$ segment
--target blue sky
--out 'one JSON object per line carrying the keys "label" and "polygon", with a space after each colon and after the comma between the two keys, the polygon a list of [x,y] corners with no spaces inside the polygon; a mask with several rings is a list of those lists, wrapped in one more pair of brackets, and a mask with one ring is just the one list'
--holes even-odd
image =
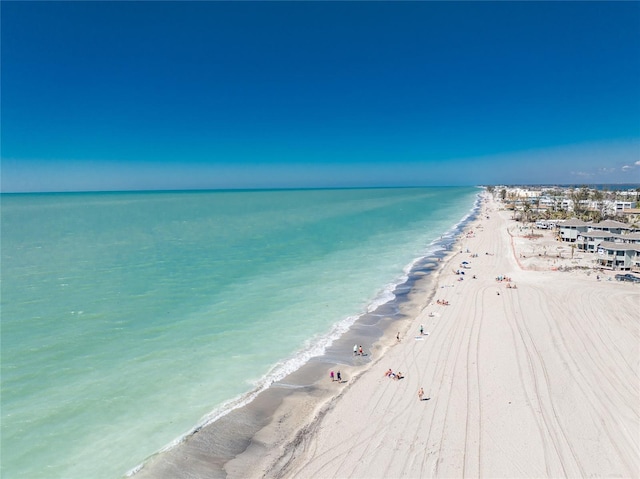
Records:
{"label": "blue sky", "polygon": [[2,105],[1,148],[2,192],[155,189],[456,185],[515,183],[603,183],[640,182],[640,2],[87,2],[1,2]]}

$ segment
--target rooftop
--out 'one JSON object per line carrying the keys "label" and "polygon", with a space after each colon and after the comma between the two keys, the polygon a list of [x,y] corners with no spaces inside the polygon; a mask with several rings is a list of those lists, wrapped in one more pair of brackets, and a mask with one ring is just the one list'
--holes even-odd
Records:
{"label": "rooftop", "polygon": [[592,228],[606,228],[627,229],[631,229],[628,224],[612,220],[607,220],[591,225]]}
{"label": "rooftop", "polygon": [[592,223],[587,223],[583,221],[576,218],[572,218],[570,219],[558,224],[561,227],[569,227],[588,226],[592,226]]}
{"label": "rooftop", "polygon": [[619,243],[609,242],[603,242],[598,247],[606,250],[617,251],[627,251],[631,250],[633,251],[640,252],[640,244]]}

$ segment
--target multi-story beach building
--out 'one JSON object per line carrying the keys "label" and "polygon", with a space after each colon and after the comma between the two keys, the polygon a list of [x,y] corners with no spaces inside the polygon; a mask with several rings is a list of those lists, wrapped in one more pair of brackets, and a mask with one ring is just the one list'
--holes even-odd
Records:
{"label": "multi-story beach building", "polygon": [[607,231],[595,230],[591,230],[579,234],[576,240],[577,248],[580,250],[593,253],[597,251],[598,247],[604,242],[610,241],[614,242],[617,235],[614,234]]}
{"label": "multi-story beach building", "polygon": [[600,244],[597,251],[598,256],[597,263],[602,266],[616,270],[632,270],[636,271],[640,270],[640,244],[611,242],[607,241]]}
{"label": "multi-story beach building", "polygon": [[627,224],[618,221],[610,220],[606,220],[598,223],[588,225],[589,229],[595,231],[604,231],[620,235],[621,234],[625,234],[633,232],[636,229]]}
{"label": "multi-story beach building", "polygon": [[579,235],[588,232],[589,224],[581,220],[574,218],[567,220],[562,223],[558,224],[559,232],[560,239],[565,242],[576,242]]}
{"label": "multi-story beach building", "polygon": [[633,270],[640,270],[640,229],[620,222],[609,220],[594,224],[587,224],[587,232],[579,232],[575,242],[578,249],[587,252],[599,254],[597,261],[600,265],[614,269]]}

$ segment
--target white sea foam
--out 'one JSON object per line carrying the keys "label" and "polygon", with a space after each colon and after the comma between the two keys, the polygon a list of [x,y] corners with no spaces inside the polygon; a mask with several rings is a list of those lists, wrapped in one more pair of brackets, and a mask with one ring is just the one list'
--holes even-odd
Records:
{"label": "white sea foam", "polygon": [[393,292],[398,285],[403,283],[407,280],[407,276],[403,276],[398,283],[394,283],[388,284],[384,289],[367,307],[367,312],[371,313],[377,309],[381,306],[390,302],[394,300],[397,296]]}

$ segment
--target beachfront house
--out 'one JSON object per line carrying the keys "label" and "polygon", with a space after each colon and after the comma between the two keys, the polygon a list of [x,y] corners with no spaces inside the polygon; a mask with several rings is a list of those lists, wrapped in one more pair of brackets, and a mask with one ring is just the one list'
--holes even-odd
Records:
{"label": "beachfront house", "polygon": [[606,267],[615,270],[629,270],[640,271],[640,244],[630,243],[602,242],[598,247],[598,257],[597,261],[600,266]]}
{"label": "beachfront house", "polygon": [[593,253],[597,251],[599,245],[606,241],[614,242],[618,235],[607,231],[595,230],[590,230],[584,233],[579,233],[576,240],[577,248],[580,250]]}
{"label": "beachfront house", "polygon": [[588,232],[579,232],[576,241],[578,249],[583,251],[592,253],[597,252],[600,245],[605,242],[635,244],[640,244],[640,234],[637,228],[617,221],[606,220],[598,223],[588,225]]}
{"label": "beachfront house", "polygon": [[575,218],[573,218],[558,224],[559,232],[560,239],[564,242],[576,242],[579,235],[588,231],[590,224]]}
{"label": "beachfront house", "polygon": [[602,242],[610,242],[622,244],[636,244],[640,245],[640,233],[615,234],[608,231],[588,229],[590,230],[585,233],[580,233],[576,241],[578,249],[587,252],[595,253]]}

